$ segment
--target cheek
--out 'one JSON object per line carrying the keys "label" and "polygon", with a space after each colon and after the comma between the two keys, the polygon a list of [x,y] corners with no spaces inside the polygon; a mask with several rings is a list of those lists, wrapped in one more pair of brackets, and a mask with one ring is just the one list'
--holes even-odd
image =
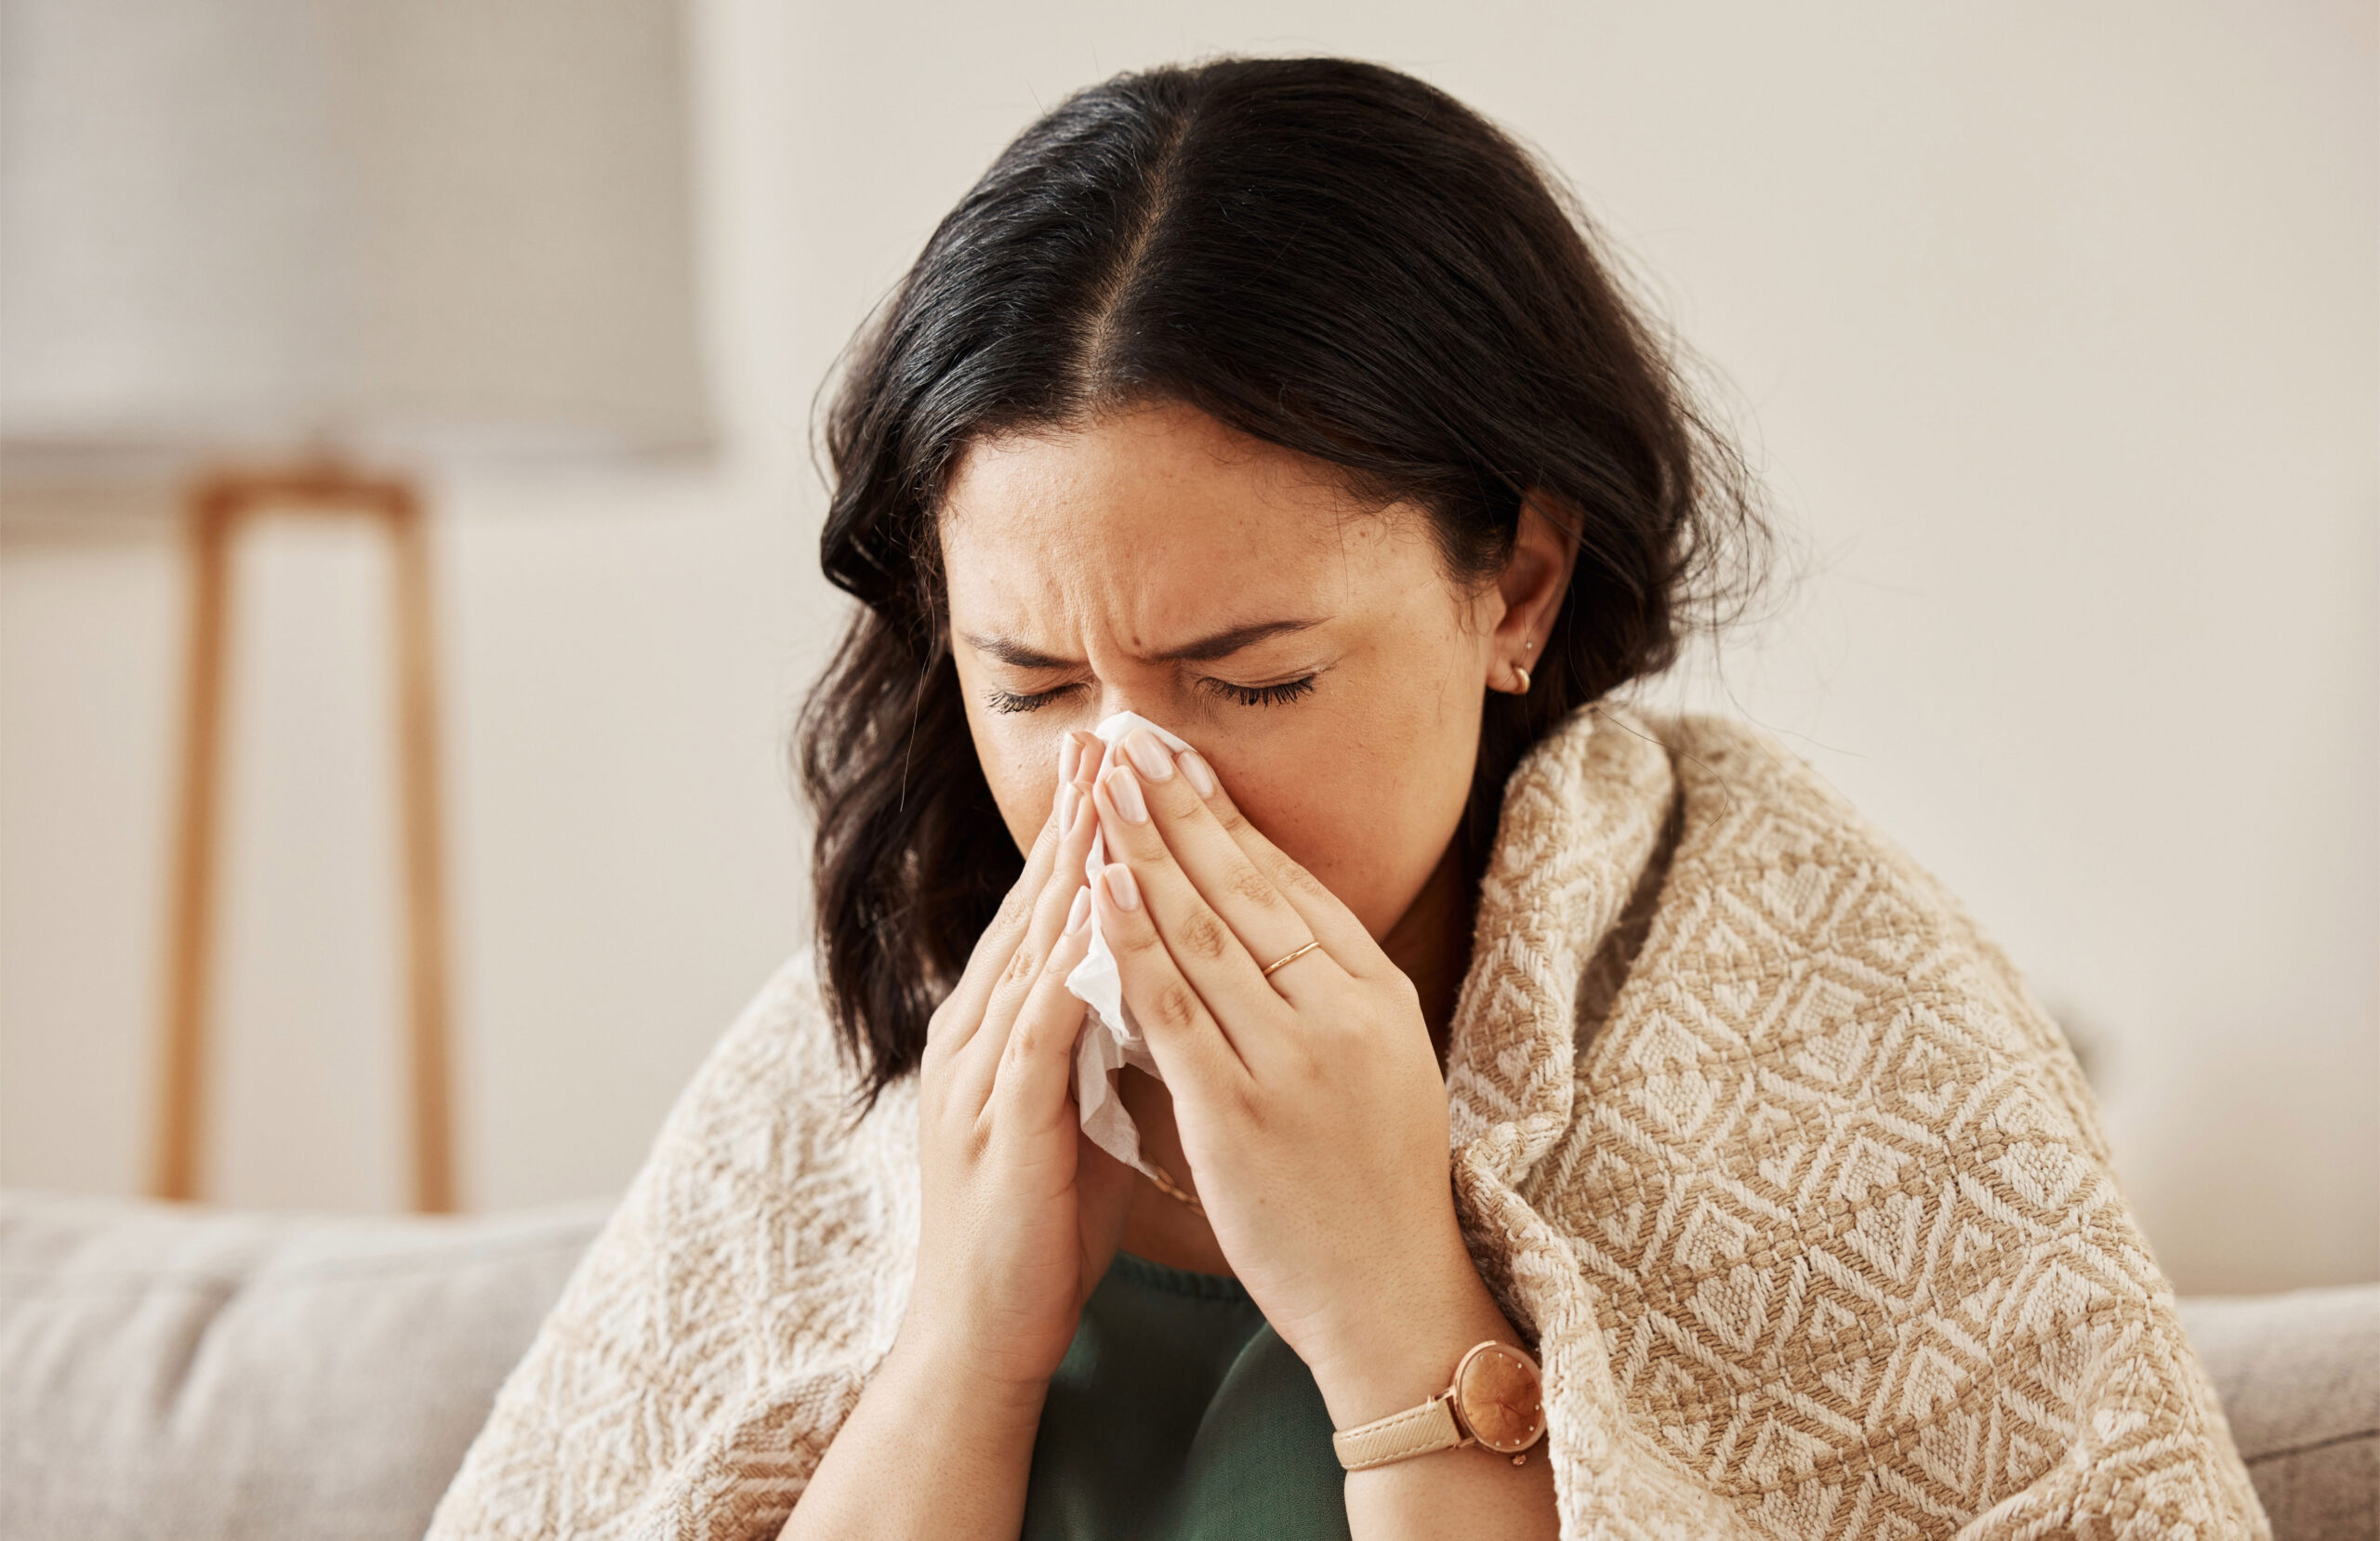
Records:
{"label": "cheek", "polygon": [[1050,815],[1057,785],[1057,748],[1064,732],[1055,713],[996,713],[970,702],[967,711],[970,731],[980,764],[1000,814],[1020,852],[1028,851]]}
{"label": "cheek", "polygon": [[1288,855],[1308,869],[1379,938],[1403,915],[1436,865],[1451,836],[1468,789],[1469,757],[1441,766],[1433,755],[1343,744],[1310,766],[1297,769],[1236,766],[1226,771],[1241,810]]}

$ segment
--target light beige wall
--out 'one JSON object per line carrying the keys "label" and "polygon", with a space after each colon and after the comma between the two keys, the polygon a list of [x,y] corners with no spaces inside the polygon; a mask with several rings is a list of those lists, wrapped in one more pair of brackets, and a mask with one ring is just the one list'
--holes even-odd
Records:
{"label": "light beige wall", "polygon": [[[1355,52],[1419,71],[1521,131],[1571,175],[1662,308],[1721,371],[1808,560],[1787,608],[1684,692],[1767,723],[1954,887],[2089,1045],[2127,1180],[2166,1265],[2187,1289],[2261,1287],[2380,1273],[2380,663],[2373,20],[2351,5],[1433,7],[1398,3],[854,7],[713,0],[698,9],[711,335],[731,452],[717,477],[572,487],[485,481],[445,489],[439,549],[452,686],[469,1195],[492,1207],[617,1187],[720,1024],[800,933],[802,832],[781,773],[784,729],[839,613],[813,566],[820,494],[800,444],[812,390],[846,335],[1001,141],[1065,89],[1120,67],[1226,49]],[[139,532],[103,542],[11,535],[0,547],[0,1180],[106,1191],[138,1182],[143,1053],[153,1009],[177,583],[170,548]],[[295,531],[256,549],[243,670],[222,1192],[242,1202],[377,1206],[395,1203],[391,979],[371,551]]]}

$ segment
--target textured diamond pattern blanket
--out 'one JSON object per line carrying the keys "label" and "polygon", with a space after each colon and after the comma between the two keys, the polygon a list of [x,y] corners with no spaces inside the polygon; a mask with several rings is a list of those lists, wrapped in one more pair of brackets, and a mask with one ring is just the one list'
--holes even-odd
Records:
{"label": "textured diamond pattern blanket", "polygon": [[[2259,1536],[2268,1533],[2214,1396],[2181,1334],[2172,1296],[2114,1184],[2088,1093],[2061,1035],[1955,900],[1787,750],[1741,723],[1596,707],[1580,713],[1530,756],[1511,783],[1449,1051],[1454,1186],[1472,1251],[1514,1324],[1536,1338],[1548,1375],[1549,1438],[1567,1537]],[[914,1091],[901,1087],[856,1123],[807,964],[797,959],[747,1008],[672,1113],[650,1161],[509,1382],[438,1513],[431,1537],[757,1537],[774,1534],[892,1338],[912,1278],[917,1218]]]}

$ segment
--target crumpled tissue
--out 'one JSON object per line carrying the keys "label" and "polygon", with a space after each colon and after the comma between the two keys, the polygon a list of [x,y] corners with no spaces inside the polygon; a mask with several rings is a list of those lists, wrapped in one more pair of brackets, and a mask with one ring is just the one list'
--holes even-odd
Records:
{"label": "crumpled tissue", "polygon": [[[1094,908],[1088,953],[1067,976],[1064,986],[1089,1008],[1075,1059],[1076,1092],[1082,1128],[1094,1144],[1117,1160],[1155,1177],[1154,1169],[1142,1158],[1137,1128],[1116,1089],[1114,1073],[1128,1064],[1161,1081],[1157,1066],[1122,995],[1120,975]],[[1145,729],[1178,754],[1191,746],[1169,730],[1126,710],[1108,717],[1092,731],[1106,747],[1096,773],[1103,775],[1118,759],[1120,740],[1134,728]],[[1086,878],[1094,878],[1105,862],[1103,834],[1095,834],[1086,862]]]}

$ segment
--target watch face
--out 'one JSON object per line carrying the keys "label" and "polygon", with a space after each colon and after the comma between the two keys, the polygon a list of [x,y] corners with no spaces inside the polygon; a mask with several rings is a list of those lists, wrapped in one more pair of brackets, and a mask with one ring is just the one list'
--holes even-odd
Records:
{"label": "watch face", "polygon": [[1453,1387],[1455,1406],[1467,1431],[1483,1446],[1506,1455],[1528,1449],[1544,1431],[1541,1382],[1537,1364],[1519,1350],[1488,1342],[1470,1351],[1458,1367]]}

